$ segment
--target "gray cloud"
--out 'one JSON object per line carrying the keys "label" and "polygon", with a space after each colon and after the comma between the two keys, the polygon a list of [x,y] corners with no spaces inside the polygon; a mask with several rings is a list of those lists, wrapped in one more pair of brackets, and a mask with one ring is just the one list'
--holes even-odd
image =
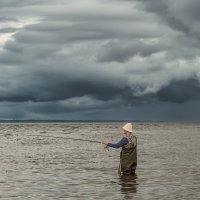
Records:
{"label": "gray cloud", "polygon": [[0,18],[0,22],[11,22],[9,21],[16,22],[20,22],[18,20],[14,18],[6,17],[1,16]]}
{"label": "gray cloud", "polygon": [[117,86],[111,82],[101,80],[101,77],[94,79],[89,80],[83,77],[77,79],[66,74],[56,73],[44,71],[33,73],[30,75],[25,74],[26,76],[21,78],[20,80],[16,79],[13,84],[7,83],[1,91],[0,97],[0,101],[21,102],[31,101],[36,102],[43,102],[56,101],[63,100],[75,97],[91,96],[95,99],[103,101],[107,101],[116,99],[122,99],[131,101],[131,99],[136,101],[138,98],[133,96],[131,88],[125,85],[121,85]]}
{"label": "gray cloud", "polygon": [[168,24],[173,28],[182,31],[186,34],[197,34],[198,31],[199,33],[199,27],[200,26],[196,27],[198,20],[199,22],[200,15],[198,9],[200,5],[200,2],[197,0],[185,1],[179,0],[175,2],[171,0],[167,0],[167,1],[163,0],[159,1],[153,0],[147,1],[149,0],[143,0],[139,2],[144,2],[144,5],[143,3],[144,8],[151,12],[155,13],[159,16],[162,21]]}
{"label": "gray cloud", "polygon": [[185,103],[185,102],[197,99],[199,100],[200,98],[200,84],[198,80],[194,78],[192,78],[187,80],[173,81],[167,86],[163,88],[161,88],[157,95],[160,101],[167,101],[177,103]]}
{"label": "gray cloud", "polygon": [[[177,11],[181,11],[180,10],[182,6],[181,5],[185,4],[184,2],[180,1],[176,1],[176,3],[169,0],[167,1],[162,0],[158,2],[159,1],[153,0],[147,1],[145,0],[139,1],[145,3],[143,4],[147,10],[157,14],[162,18],[159,19],[165,23],[169,24],[171,27],[177,29],[181,31],[187,32],[189,31],[189,27],[181,20],[177,14]],[[177,7],[180,6],[179,8]]]}
{"label": "gray cloud", "polygon": [[[197,11],[198,1],[184,2],[146,0],[138,1],[113,1],[89,0],[85,2],[63,1],[46,1],[35,0],[27,2],[23,1],[0,1],[0,23],[5,23],[0,30],[4,42],[0,42],[0,65],[1,69],[0,80],[0,105],[5,107],[0,114],[0,118],[36,118],[43,119],[47,118],[84,119],[112,118],[119,119],[137,117],[141,119],[176,119],[167,111],[172,109],[179,111],[182,107],[182,113],[194,110],[194,106],[199,105],[199,85],[200,75],[199,66],[200,62],[199,53],[199,32],[198,19],[199,15]],[[194,119],[200,115],[195,114],[189,118]],[[7,36],[6,33],[15,33],[11,36]]]}
{"label": "gray cloud", "polygon": [[11,28],[13,27],[9,28],[0,28],[0,33],[12,33],[18,30],[17,28]]}
{"label": "gray cloud", "polygon": [[139,56],[146,57],[151,55],[154,53],[161,52],[165,50],[168,50],[169,46],[168,44],[164,44],[164,42],[162,42],[162,47],[161,45],[161,41],[160,43],[154,42],[150,43],[146,43],[143,41],[136,40],[136,41],[123,40],[119,41],[110,41],[105,45],[102,48],[97,55],[98,61],[103,62],[109,62],[113,61],[120,62],[125,62],[131,58],[136,55],[141,55]]}
{"label": "gray cloud", "polygon": [[[0,7],[15,7],[13,8],[18,7],[26,6],[35,5],[39,5],[48,3],[49,4],[54,1],[50,0],[28,0],[30,1],[22,0],[1,0],[0,5]],[[58,1],[58,0],[57,1],[58,4],[59,2],[62,3],[62,0]]]}

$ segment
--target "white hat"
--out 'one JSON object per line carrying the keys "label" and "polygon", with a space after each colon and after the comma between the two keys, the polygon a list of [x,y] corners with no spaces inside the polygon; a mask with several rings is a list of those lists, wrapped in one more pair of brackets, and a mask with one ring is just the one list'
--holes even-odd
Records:
{"label": "white hat", "polygon": [[132,124],[130,123],[126,123],[128,124],[124,124],[126,125],[122,127],[123,129],[129,132],[133,132],[132,128]]}

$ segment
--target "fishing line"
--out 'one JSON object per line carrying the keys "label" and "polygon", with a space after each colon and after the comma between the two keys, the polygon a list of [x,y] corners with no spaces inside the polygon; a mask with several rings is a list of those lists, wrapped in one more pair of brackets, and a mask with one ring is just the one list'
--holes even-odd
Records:
{"label": "fishing line", "polygon": [[[102,144],[102,142],[94,140],[82,139],[77,138],[63,137],[49,136],[35,135],[28,135],[30,136],[39,137],[48,138],[63,139],[77,141],[81,141],[95,143]],[[109,151],[108,146],[103,147]]]}

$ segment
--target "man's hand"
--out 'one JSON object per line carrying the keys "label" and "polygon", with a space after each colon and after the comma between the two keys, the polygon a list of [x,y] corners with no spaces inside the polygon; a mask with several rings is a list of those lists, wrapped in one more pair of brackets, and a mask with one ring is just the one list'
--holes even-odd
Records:
{"label": "man's hand", "polygon": [[108,140],[104,140],[102,143],[106,145],[108,145],[109,141],[108,143]]}

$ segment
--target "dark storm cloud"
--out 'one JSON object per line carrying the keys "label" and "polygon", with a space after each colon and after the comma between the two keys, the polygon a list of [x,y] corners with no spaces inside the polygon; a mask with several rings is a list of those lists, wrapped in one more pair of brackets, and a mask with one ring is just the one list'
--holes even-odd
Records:
{"label": "dark storm cloud", "polygon": [[3,108],[0,118],[37,118],[41,119],[50,118],[93,118],[98,119],[98,117],[118,118],[131,117],[137,115],[144,119],[154,117],[158,120],[164,112],[167,119],[171,119],[168,111],[172,106],[174,110],[184,109],[183,113],[190,109],[194,110],[193,103],[198,106],[199,94],[199,76],[200,53],[198,40],[200,31],[199,22],[199,2],[193,0],[189,2],[185,1],[159,0],[124,1],[116,0],[109,1],[99,0],[74,1],[48,0],[32,0],[28,1],[22,0],[2,0],[0,4],[0,21],[3,25],[0,30],[0,65],[1,69],[0,80],[0,104]]}
{"label": "dark storm cloud", "polygon": [[123,99],[133,98],[133,95],[131,95],[131,89],[127,86],[121,86],[117,87],[108,82],[104,82],[99,79],[94,80],[90,80],[82,78],[76,79],[72,77],[65,75],[48,72],[41,72],[39,73],[32,73],[31,76],[26,75],[26,79],[22,77],[20,81],[18,80],[15,81],[15,84],[11,85],[10,83],[4,86],[8,91],[5,90],[1,91],[0,97],[0,101],[21,102],[29,101],[38,102],[45,102],[63,100],[68,99],[74,97],[90,96],[96,99],[104,101],[113,100],[116,98],[125,98]]}
{"label": "dark storm cloud", "polygon": [[194,78],[186,80],[173,81],[167,86],[160,89],[160,90],[157,94],[159,100],[164,101],[172,102],[177,103],[183,103],[196,99],[200,100],[200,84],[198,80]]}

